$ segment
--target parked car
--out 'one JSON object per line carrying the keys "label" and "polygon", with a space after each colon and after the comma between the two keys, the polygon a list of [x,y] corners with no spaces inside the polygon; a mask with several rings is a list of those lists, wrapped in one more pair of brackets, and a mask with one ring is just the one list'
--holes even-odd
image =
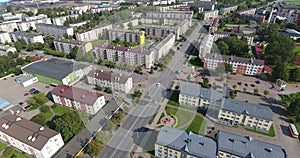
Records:
{"label": "parked car", "polygon": [[248,86],[248,84],[246,83],[243,85]]}
{"label": "parked car", "polygon": [[249,86],[254,87],[255,87],[255,84],[252,84]]}
{"label": "parked car", "polygon": [[40,91],[34,88],[33,88],[28,91],[32,94],[39,94],[40,92]]}
{"label": "parked car", "polygon": [[31,94],[27,92],[23,94],[25,95],[23,96],[27,96]]}
{"label": "parked car", "polygon": [[255,81],[256,84],[260,84],[260,81],[258,80]]}
{"label": "parked car", "polygon": [[242,82],[237,82],[238,85],[242,85]]}

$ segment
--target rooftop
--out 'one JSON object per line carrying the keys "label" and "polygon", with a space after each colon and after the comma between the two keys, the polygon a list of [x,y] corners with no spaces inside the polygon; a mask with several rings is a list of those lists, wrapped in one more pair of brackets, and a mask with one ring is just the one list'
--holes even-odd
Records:
{"label": "rooftop", "polygon": [[116,82],[123,84],[125,84],[130,77],[128,76],[122,75],[124,74],[119,74],[112,72],[105,71],[101,70],[93,70],[95,71],[90,71],[88,74],[88,76],[93,77],[100,79],[109,81]]}
{"label": "rooftop", "polygon": [[50,91],[51,94],[55,94],[55,95],[71,99],[72,100],[79,101],[79,102],[91,105],[93,105],[98,98],[105,95],[102,94],[93,92],[83,89],[78,88],[71,86],[64,85],[60,85],[58,86],[57,86]]}
{"label": "rooftop", "polygon": [[61,26],[52,24],[41,23],[37,23],[36,26],[49,27],[57,29],[67,29],[72,27]]}
{"label": "rooftop", "polygon": [[158,136],[157,137],[156,145],[157,144],[170,148],[180,151],[184,151],[188,153],[197,157],[215,158],[217,153],[217,147],[216,142],[212,139],[201,135],[195,134],[192,132],[188,132],[176,129],[166,126],[165,126],[160,129]]}
{"label": "rooftop", "polygon": [[31,79],[35,78],[37,78],[31,75],[21,75],[15,79],[17,80],[15,81],[25,82]]}
{"label": "rooftop", "polygon": [[68,39],[56,38],[58,39],[54,39],[53,42],[57,42],[68,43],[78,45],[83,45],[87,43],[88,42],[77,41],[79,40],[72,40]]}
{"label": "rooftop", "polygon": [[227,36],[231,35],[244,36],[254,37],[254,35],[252,34],[236,33],[232,32],[214,32],[214,35],[219,34],[229,35]]}
{"label": "rooftop", "polygon": [[16,47],[12,47],[8,45],[0,44],[0,50],[5,51],[9,50],[10,49],[14,48]]}
{"label": "rooftop", "polygon": [[76,62],[69,61],[56,58],[52,58],[48,60],[43,60],[32,63],[22,68],[22,70],[36,74],[37,74],[51,78],[58,79],[56,80],[61,80],[63,79],[71,73],[78,70],[88,67],[88,65],[84,65]]}
{"label": "rooftop", "polygon": [[245,58],[241,57],[232,56],[222,55],[210,53],[206,53],[205,58],[206,59],[215,59],[223,61],[232,62],[237,62],[247,64],[264,65],[264,60],[254,59]]}
{"label": "rooftop", "polygon": [[95,46],[99,48],[110,49],[120,51],[138,53],[136,54],[141,54],[150,55],[152,51],[148,50],[144,50],[136,48],[126,47],[120,46],[116,46],[105,44],[99,44]]}
{"label": "rooftop", "polygon": [[252,137],[246,136],[242,136],[229,133],[223,131],[219,131],[218,134],[217,138],[218,146],[218,150],[233,154],[234,155],[241,157],[258,158],[287,158],[287,156],[285,150],[281,147],[277,145],[271,144],[257,140],[253,139]]}
{"label": "rooftop", "polygon": [[41,35],[33,33],[30,33],[22,31],[18,31],[10,33],[13,34],[17,36],[22,36],[30,38],[33,38],[37,36],[41,36]]}
{"label": "rooftop", "polygon": [[0,98],[0,109],[3,110],[7,109],[8,107],[12,106],[12,104],[4,99],[2,98]]}
{"label": "rooftop", "polygon": [[[48,141],[51,138],[59,134],[59,133],[51,129],[42,126],[38,124],[28,120],[22,118],[15,115],[9,115],[11,116],[6,116],[0,119],[0,123],[1,127],[0,126],[0,131],[20,141],[39,150],[41,150]],[[31,139],[29,139],[30,137],[31,135]]]}
{"label": "rooftop", "polygon": [[228,99],[223,98],[221,108],[222,110],[231,111],[240,114],[246,114],[246,115],[255,117],[261,119],[272,121],[273,114],[271,109],[270,107],[256,104],[254,104],[243,101]]}

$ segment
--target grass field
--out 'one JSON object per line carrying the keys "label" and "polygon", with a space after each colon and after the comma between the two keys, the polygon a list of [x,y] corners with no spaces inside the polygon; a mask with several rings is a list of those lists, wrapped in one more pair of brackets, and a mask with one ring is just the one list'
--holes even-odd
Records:
{"label": "grass field", "polygon": [[168,102],[169,105],[172,105],[176,107],[179,107],[180,104],[178,103],[179,95],[179,91],[178,90],[174,90],[172,95]]}
{"label": "grass field", "polygon": [[71,111],[73,111],[68,108],[58,105],[53,105],[52,108],[54,112],[58,115],[63,115],[63,114],[71,112]]}
{"label": "grass field", "polygon": [[190,67],[193,66],[196,68],[203,67],[203,63],[201,59],[196,56],[195,56],[191,57],[191,59],[189,61],[189,65]]}
{"label": "grass field", "polygon": [[92,41],[92,46],[94,47],[98,44],[102,44],[106,42],[106,40],[97,39],[99,40]]}
{"label": "grass field", "polygon": [[193,119],[194,114],[192,112],[188,112],[183,110],[178,110],[176,114],[175,115],[178,119],[178,123],[177,127],[180,127],[184,125],[188,122]]}
{"label": "grass field", "polygon": [[159,124],[161,120],[165,115],[166,114],[162,113],[159,119],[156,124]]}
{"label": "grass field", "polygon": [[1,158],[14,158],[12,157],[21,158],[30,158],[30,157],[17,150],[12,147],[7,147],[3,153],[0,157]]}
{"label": "grass field", "polygon": [[298,55],[300,55],[300,47],[298,46],[297,46],[294,48],[294,52],[297,52]]}
{"label": "grass field", "polygon": [[260,134],[268,136],[273,137],[275,136],[275,132],[273,124],[270,128],[269,133],[266,133],[258,131],[252,129],[244,128],[248,131],[249,131]]}
{"label": "grass field", "polygon": [[0,141],[0,151],[1,151],[7,147],[8,146],[4,143]]}
{"label": "grass field", "polygon": [[291,5],[295,5],[300,6],[300,1],[298,0],[288,0],[284,1],[286,4]]}
{"label": "grass field", "polygon": [[203,134],[204,131],[205,121],[203,118],[197,115],[196,115],[194,119],[187,129],[185,130],[187,131],[191,131],[198,134]]}

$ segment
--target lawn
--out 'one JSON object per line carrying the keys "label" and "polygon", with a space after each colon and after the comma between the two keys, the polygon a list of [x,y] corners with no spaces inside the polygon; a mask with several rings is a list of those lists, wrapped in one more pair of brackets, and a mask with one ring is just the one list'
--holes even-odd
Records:
{"label": "lawn", "polygon": [[73,110],[71,110],[68,108],[58,105],[57,106],[56,104],[52,106],[53,111],[58,115],[60,115],[60,116],[66,113],[68,113],[72,111]]}
{"label": "lawn", "polygon": [[160,116],[159,121],[158,119],[157,124],[159,124],[161,120],[165,115],[163,112]]}
{"label": "lawn", "polygon": [[194,118],[194,119],[187,129],[185,130],[187,131],[191,131],[198,134],[203,134],[204,130],[205,122],[204,124],[205,120],[200,116],[196,115]]}
{"label": "lawn", "polygon": [[182,110],[178,110],[176,114],[174,114],[177,118],[178,119],[178,123],[176,127],[180,127],[184,125],[188,122],[193,119],[194,114],[191,112],[186,111]]}
{"label": "lawn", "polygon": [[0,141],[0,151],[1,151],[6,148],[7,145],[4,143]]}
{"label": "lawn", "polygon": [[178,110],[177,108],[169,107],[167,106],[165,109],[167,114],[170,115],[176,115],[176,114]]}
{"label": "lawn", "polygon": [[298,0],[288,0],[290,1],[285,1],[285,3],[287,3],[289,5],[295,5],[300,6],[300,1]]}
{"label": "lawn", "polygon": [[248,131],[249,131],[260,134],[268,136],[273,137],[275,136],[275,132],[273,124],[270,128],[269,133],[266,133],[262,132],[247,128],[244,128]]}
{"label": "lawn", "polygon": [[194,66],[196,68],[203,67],[203,63],[201,59],[196,56],[192,56],[190,60],[189,61],[189,66]]}
{"label": "lawn", "polygon": [[106,42],[106,40],[97,39],[99,40],[92,41],[92,46],[94,47],[98,44],[102,44]]}
{"label": "lawn", "polygon": [[7,147],[3,153],[0,157],[1,158],[10,158],[14,156],[14,157],[19,158],[30,158],[30,157],[26,155],[12,147]]}
{"label": "lawn", "polygon": [[300,46],[295,46],[294,51],[295,52],[297,52],[297,55],[300,55]]}
{"label": "lawn", "polygon": [[172,105],[176,107],[179,107],[181,105],[178,103],[179,95],[179,91],[177,90],[173,90],[173,93],[169,100],[167,104]]}

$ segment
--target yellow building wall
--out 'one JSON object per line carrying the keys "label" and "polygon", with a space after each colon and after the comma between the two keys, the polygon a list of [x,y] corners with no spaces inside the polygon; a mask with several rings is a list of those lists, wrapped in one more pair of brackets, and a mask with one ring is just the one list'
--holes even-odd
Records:
{"label": "yellow building wall", "polygon": [[142,31],[140,37],[140,45],[146,44],[145,43],[145,33],[146,32]]}

